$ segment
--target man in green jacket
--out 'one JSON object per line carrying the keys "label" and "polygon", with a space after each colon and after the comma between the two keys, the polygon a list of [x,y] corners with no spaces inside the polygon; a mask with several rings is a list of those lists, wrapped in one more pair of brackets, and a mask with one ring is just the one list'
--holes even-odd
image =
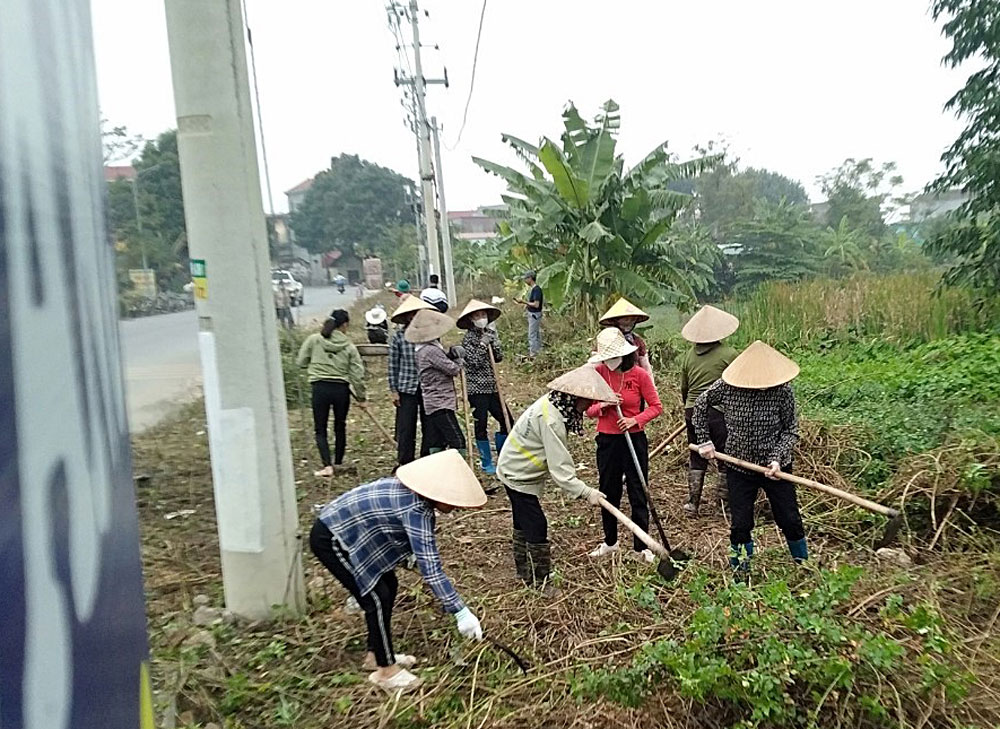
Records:
{"label": "man in green jacket", "polygon": [[[336,309],[324,323],[321,331],[310,335],[303,343],[297,357],[297,366],[308,368],[308,376],[311,387],[315,437],[323,468],[315,472],[316,477],[331,477],[335,467],[346,472],[353,470],[342,466],[346,448],[346,423],[352,393],[361,408],[365,408],[366,394],[364,380],[364,366],[357,348],[346,335],[349,319],[348,311]],[[328,422],[331,408],[334,414],[335,451],[332,462],[328,438]]]}
{"label": "man in green jacket", "polygon": [[[723,371],[737,357],[737,352],[721,341],[737,330],[740,322],[736,317],[707,304],[693,315],[682,330],[682,336],[694,346],[685,353],[681,363],[680,384],[681,397],[684,403],[688,442],[698,444],[692,419],[693,409],[698,397],[720,378]],[[688,480],[688,499],[682,508],[689,517],[698,517],[708,461],[692,450],[690,456]],[[725,452],[727,433],[725,419],[722,412],[710,407],[708,415],[708,425],[712,441],[719,452]],[[715,502],[728,500],[725,466],[721,462],[717,462],[718,474],[715,496]]]}
{"label": "man in green jacket", "polygon": [[601,492],[585,484],[577,477],[574,461],[568,447],[568,433],[582,434],[582,417],[587,408],[596,401],[612,403],[618,401],[615,393],[590,364],[567,373],[549,383],[550,392],[537,400],[518,419],[503,445],[496,466],[496,475],[503,484],[511,502],[513,521],[512,545],[517,576],[527,584],[540,588],[546,596],[553,596],[557,591],[547,582],[551,571],[551,550],[547,535],[547,522],[539,500],[548,476],[571,497],[587,499],[592,505],[598,505]]}

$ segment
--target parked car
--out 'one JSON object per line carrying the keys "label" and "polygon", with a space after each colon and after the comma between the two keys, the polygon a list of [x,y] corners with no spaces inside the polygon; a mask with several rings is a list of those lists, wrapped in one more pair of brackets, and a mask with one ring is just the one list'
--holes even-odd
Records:
{"label": "parked car", "polygon": [[291,302],[292,306],[301,306],[304,302],[304,286],[289,272],[285,270],[272,270],[272,286],[276,290],[280,284],[284,284],[289,290],[291,297]]}

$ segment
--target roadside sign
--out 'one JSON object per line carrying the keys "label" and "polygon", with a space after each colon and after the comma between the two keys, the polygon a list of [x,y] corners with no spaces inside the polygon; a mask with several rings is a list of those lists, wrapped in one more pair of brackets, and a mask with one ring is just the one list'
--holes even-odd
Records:
{"label": "roadside sign", "polygon": [[205,259],[190,259],[190,273],[192,278],[194,298],[198,300],[208,300],[208,290]]}
{"label": "roadside sign", "polygon": [[157,295],[156,276],[154,269],[129,269],[128,274],[129,278],[134,290],[139,294],[149,299],[155,299]]}

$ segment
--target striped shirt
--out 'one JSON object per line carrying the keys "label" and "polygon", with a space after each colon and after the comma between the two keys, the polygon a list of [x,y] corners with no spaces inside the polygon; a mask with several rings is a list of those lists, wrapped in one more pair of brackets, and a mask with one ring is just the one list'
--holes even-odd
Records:
{"label": "striped shirt", "polygon": [[424,580],[448,613],[456,613],[466,607],[444,572],[435,537],[435,512],[431,502],[416,494],[395,477],[386,477],[350,490],[325,506],[318,517],[348,554],[360,594],[365,595],[372,591],[379,579],[412,554]]}
{"label": "striped shirt", "polygon": [[390,344],[388,367],[388,382],[390,391],[411,395],[417,395],[420,385],[413,344],[405,340],[405,328],[396,329]]}

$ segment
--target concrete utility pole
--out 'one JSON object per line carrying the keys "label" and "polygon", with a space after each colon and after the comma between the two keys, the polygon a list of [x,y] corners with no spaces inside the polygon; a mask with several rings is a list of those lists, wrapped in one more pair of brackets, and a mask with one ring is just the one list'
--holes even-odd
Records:
{"label": "concrete utility pole", "polygon": [[430,273],[440,274],[441,266],[434,206],[434,175],[430,161],[430,126],[428,122],[425,103],[426,81],[423,75],[419,34],[419,12],[416,0],[410,0],[409,6],[414,50],[414,75],[413,84],[417,113],[417,123],[420,148],[420,172],[425,222],[429,252],[429,265]]}
{"label": "concrete utility pole", "polygon": [[454,275],[454,269],[449,222],[445,197],[443,178],[443,170],[440,153],[439,132],[436,117],[431,117],[431,123],[435,160],[436,182],[440,207],[440,214],[444,261],[446,280],[446,288],[450,306],[454,307],[458,305],[457,298],[457,292]]}
{"label": "concrete utility pole", "polygon": [[167,25],[178,126],[178,139],[188,239],[199,324],[199,339],[225,597],[229,609],[248,618],[268,617],[275,604],[299,611],[304,601],[293,470],[269,268],[267,233],[263,213],[245,50],[245,36],[240,0],[165,0]]}

